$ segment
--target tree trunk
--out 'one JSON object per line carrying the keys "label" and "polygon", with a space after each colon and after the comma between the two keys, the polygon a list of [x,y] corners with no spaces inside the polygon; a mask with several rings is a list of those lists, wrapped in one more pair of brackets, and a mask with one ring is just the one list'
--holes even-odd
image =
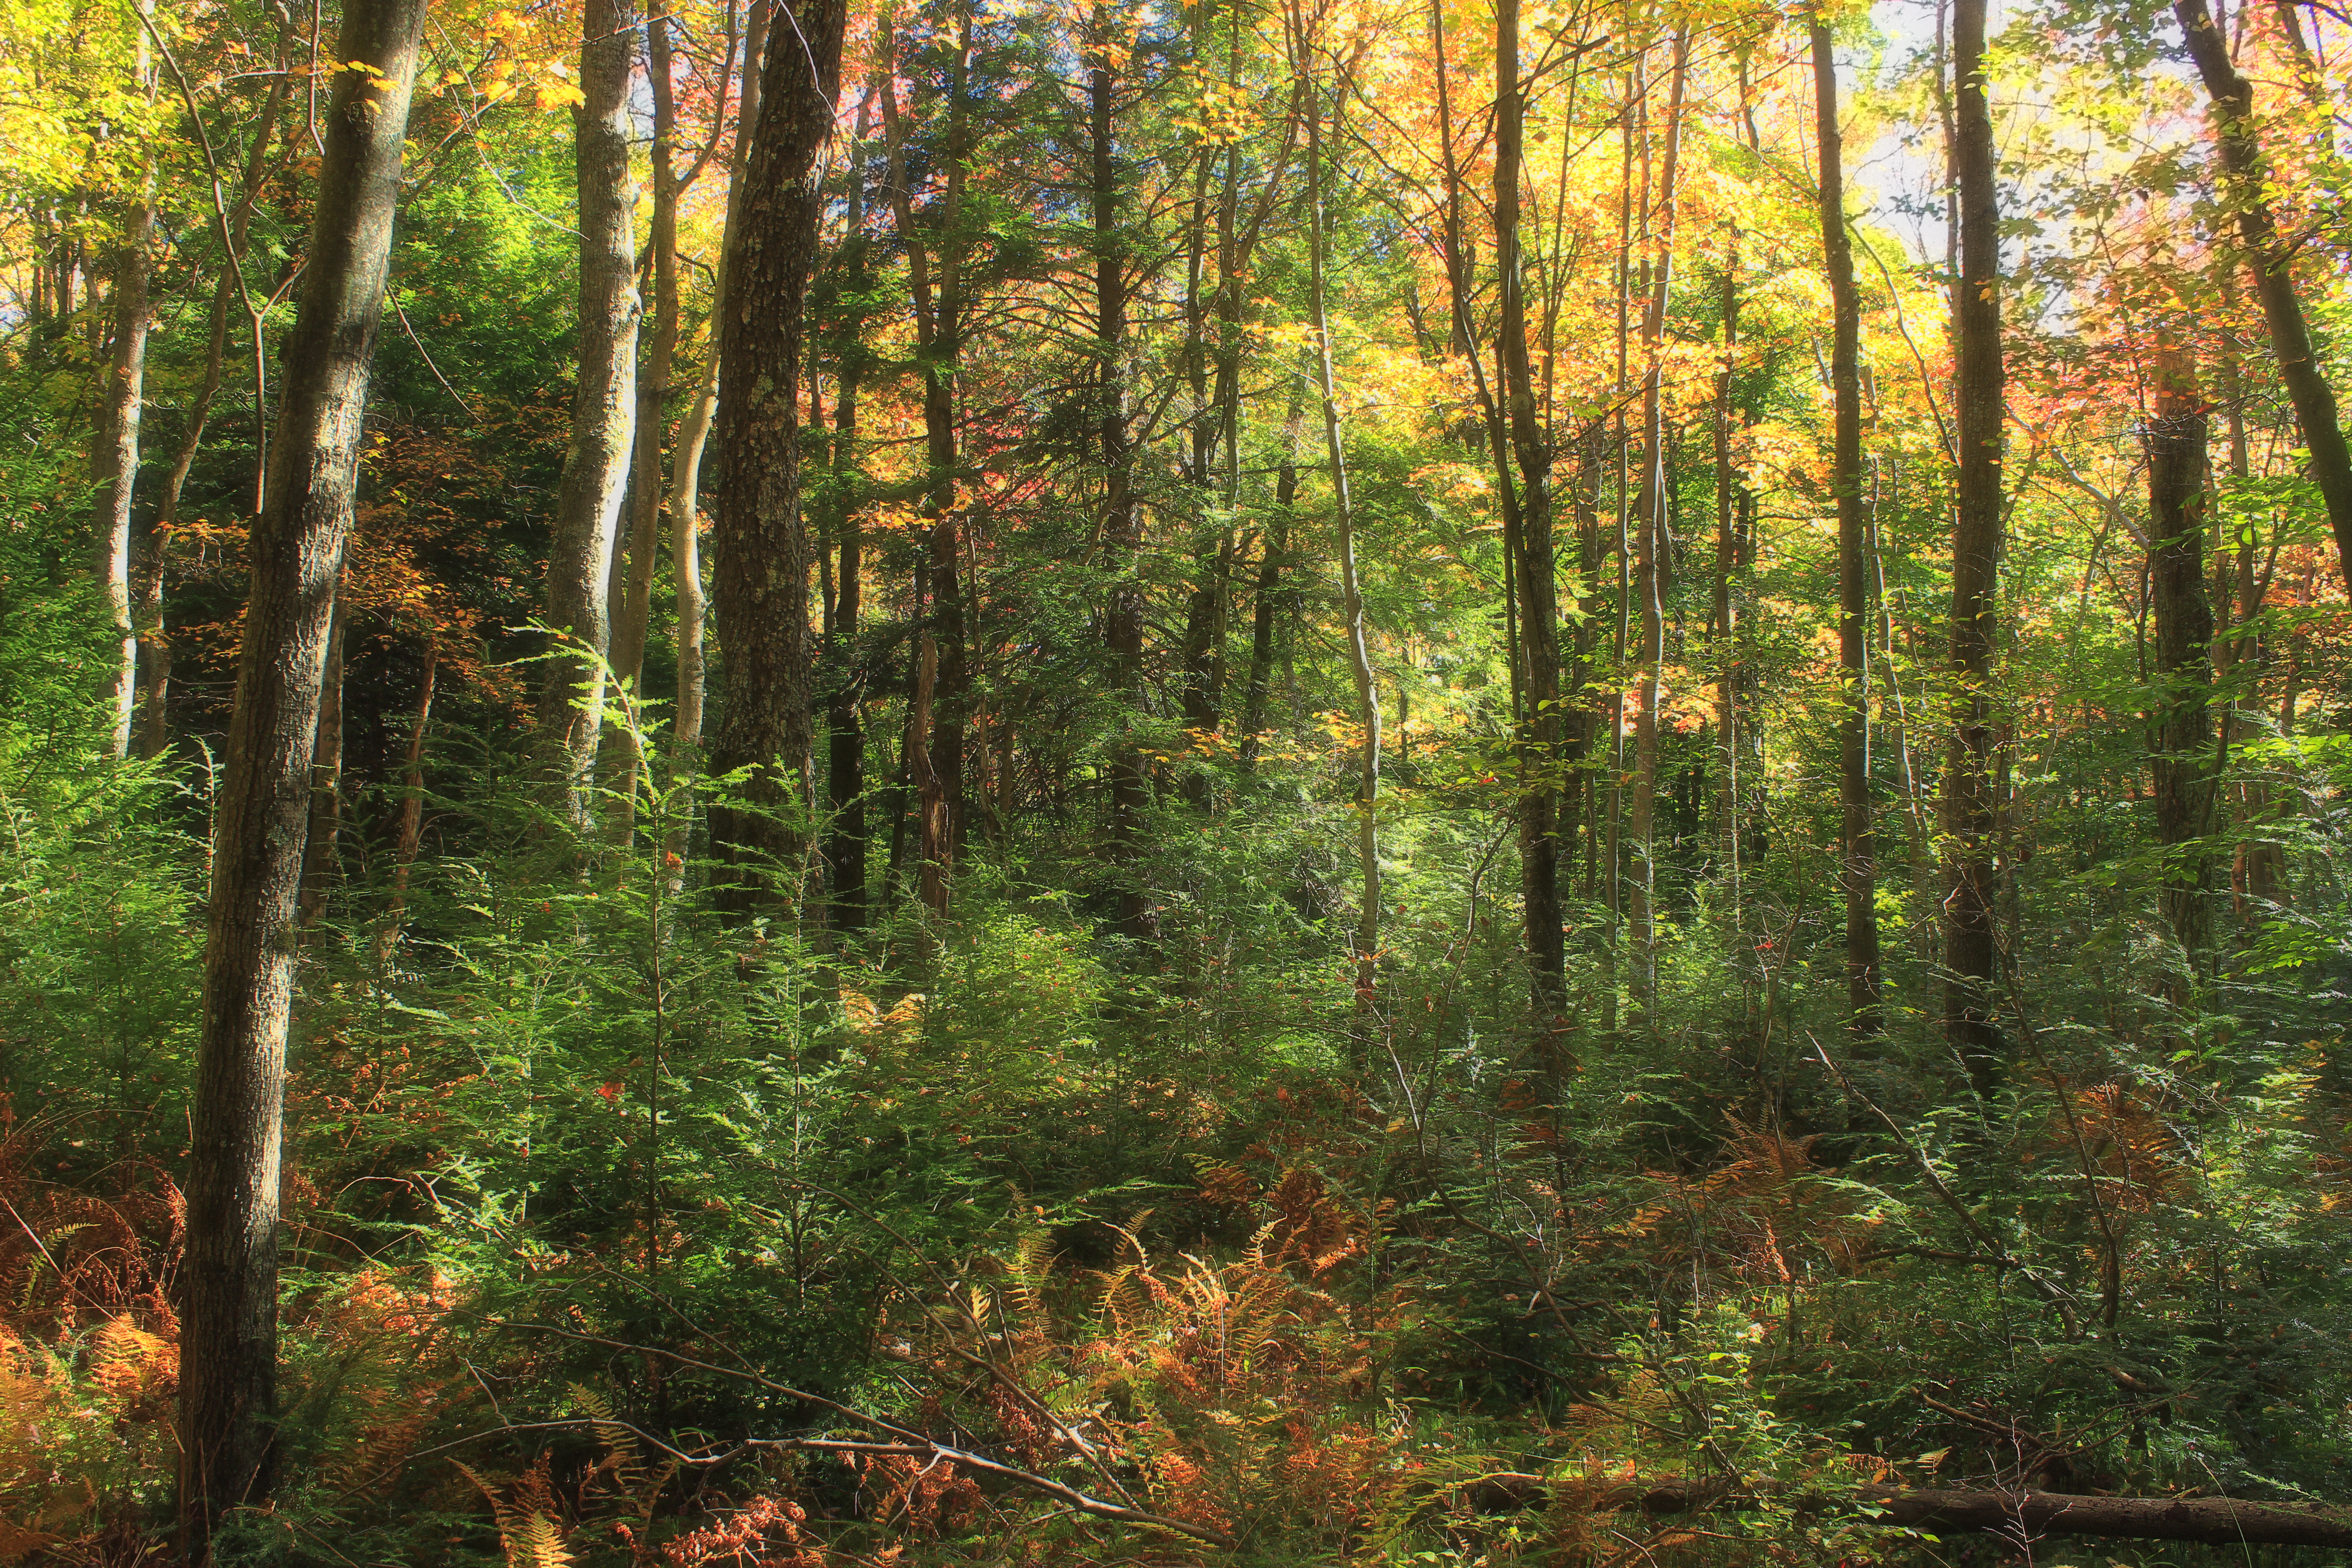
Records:
{"label": "tree trunk", "polygon": [[[863,541],[854,493],[861,381],[866,355],[857,330],[864,320],[862,305],[839,323],[835,357],[837,385],[827,508],[837,540],[836,588],[826,657],[828,669],[826,729],[828,748],[826,800],[830,826],[825,854],[833,926],[843,932],[862,929],[866,922],[866,833],[863,770],[865,742],[859,710],[865,685],[856,650],[862,613]],[[861,141],[852,140],[846,229],[841,263],[847,289],[862,299],[872,282],[865,226],[865,181]],[[866,130],[861,109],[860,139]]]}
{"label": "tree trunk", "polygon": [[1832,44],[1827,26],[1814,11],[1807,18],[1816,89],[1820,224],[1833,312],[1831,376],[1834,409],[1832,480],[1839,534],[1841,715],[1839,731],[1842,824],[1839,882],[1844,898],[1848,1027],[1857,1037],[1874,1037],[1881,1032],[1880,954],[1875,904],[1875,852],[1871,782],[1868,652],[1871,574],[1862,477],[1862,408],[1859,358],[1860,310],[1843,205],[1842,146]]}
{"label": "tree trunk", "polygon": [[1360,888],[1360,914],[1354,939],[1356,995],[1360,1008],[1369,1010],[1376,1001],[1381,889],[1378,844],[1378,816],[1382,741],[1382,718],[1368,646],[1364,607],[1357,567],[1355,524],[1334,375],[1328,321],[1320,106],[1314,88],[1313,39],[1297,0],[1292,0],[1291,19],[1296,65],[1309,89],[1303,95],[1307,135],[1307,168],[1309,186],[1309,309],[1316,337],[1318,383],[1334,501],[1346,637],[1361,731],[1359,752],[1358,850]]}
{"label": "tree trunk", "polygon": [[[673,579],[677,596],[676,667],[677,706],[671,738],[671,778],[674,790],[690,782],[700,771],[706,691],[706,605],[699,554],[699,473],[717,405],[722,357],[720,349],[733,251],[740,231],[741,195],[751,140],[759,120],[762,58],[771,12],[770,0],[753,0],[746,13],[736,134],[730,150],[728,205],[713,289],[713,341],[701,385],[681,426],[672,467],[670,501]],[[684,886],[684,859],[691,839],[691,805],[681,795],[666,837],[664,861],[675,890]]]}
{"label": "tree trunk", "polygon": [[2204,552],[2208,417],[2193,361],[2184,350],[2164,345],[2157,354],[2154,407],[2144,430],[2149,467],[2150,527],[2150,589],[2157,631],[2157,719],[2151,759],[2158,837],[2165,851],[2161,887],[2163,913],[2193,962],[2208,947],[2210,870],[2202,847],[2212,785],[2212,734],[2208,713],[2214,677],[2210,658],[2214,620],[2207,593]]}
{"label": "tree trunk", "polygon": [[2005,374],[2002,349],[1995,153],[1985,73],[1986,0],[1953,0],[1955,105],[1952,164],[1959,220],[1959,268],[1951,300],[1958,480],[1952,549],[1952,600],[1949,668],[1954,689],[1953,731],[1947,769],[1944,830],[1950,847],[1946,914],[1946,1032],[1979,1094],[1989,1093],[1999,1072],[2001,1041],[1993,1016],[1996,932],[1993,845],[1996,824],[1992,678],[2002,521]]}
{"label": "tree trunk", "polygon": [[1664,416],[1664,352],[1665,322],[1673,280],[1681,125],[1687,85],[1688,36],[1678,31],[1675,37],[1667,123],[1657,196],[1656,250],[1643,330],[1646,368],[1643,385],[1643,466],[1636,507],[1637,539],[1633,586],[1639,604],[1641,642],[1635,663],[1640,696],[1636,718],[1634,773],[1627,832],[1635,863],[1629,889],[1629,911],[1633,952],[1633,996],[1649,1017],[1655,999],[1657,930],[1654,826],[1660,750],[1658,718],[1664,658],[1664,597],[1671,570],[1669,521],[1671,477],[1667,456],[1668,434]]}
{"label": "tree trunk", "polygon": [[338,586],[331,620],[313,746],[310,813],[299,907],[299,924],[306,930],[315,925],[323,914],[338,867],[342,802],[343,694],[347,614]]}
{"label": "tree trunk", "polygon": [[428,634],[425,644],[417,702],[405,751],[401,806],[396,831],[391,895],[385,915],[375,934],[373,956],[379,971],[387,970],[397,949],[404,922],[414,863],[421,845],[425,773],[425,745],[436,689],[437,667],[437,637]]}
{"label": "tree trunk", "polygon": [[144,690],[140,751],[145,757],[160,756],[168,745],[168,698],[173,655],[164,626],[163,597],[172,532],[177,524],[184,487],[201,448],[212,405],[224,379],[229,306],[243,294],[242,265],[251,217],[268,167],[277,118],[286,99],[290,72],[274,74],[245,162],[238,195],[222,231],[223,257],[209,314],[203,377],[166,479],[149,546],[132,595],[132,617],[144,650],[140,658]]}
{"label": "tree trunk", "polygon": [[1530,969],[1533,1007],[1548,1037],[1566,1005],[1559,824],[1561,773],[1559,633],[1549,437],[1538,420],[1527,331],[1527,304],[1518,220],[1524,144],[1525,96],[1521,76],[1518,0],[1497,0],[1495,21],[1496,132],[1494,192],[1498,299],[1498,347],[1508,447],[1517,465],[1517,507],[1507,510],[1506,547],[1512,553],[1522,700],[1518,741],[1521,784],[1518,827],[1525,943]]}
{"label": "tree trunk", "polygon": [[[150,194],[143,184],[124,214],[122,237],[116,252],[111,305],[111,355],[103,372],[89,467],[96,493],[91,520],[97,578],[116,634],[118,651],[108,670],[105,698],[110,716],[108,754],[118,761],[129,755],[136,688],[137,632],[132,612],[131,573],[132,504],[139,463],[146,353],[151,319],[149,248],[154,223]],[[142,78],[148,73],[146,36],[141,31],[135,68]]]}
{"label": "tree trunk", "polygon": [[945,83],[948,106],[942,193],[924,214],[929,223],[918,226],[905,175],[908,127],[899,121],[895,87],[887,84],[882,101],[890,144],[895,218],[907,255],[919,357],[924,372],[923,405],[927,474],[921,513],[929,524],[929,552],[924,568],[936,666],[929,726],[920,740],[935,780],[940,809],[922,812],[919,855],[937,872],[921,883],[941,900],[933,909],[943,915],[964,824],[963,746],[970,684],[961,586],[961,528],[954,502],[958,437],[956,397],[964,322],[962,214],[970,108],[966,88],[971,47],[971,16],[961,8]]}
{"label": "tree trunk", "polygon": [[205,1562],[212,1531],[227,1509],[267,1500],[274,1480],[278,1190],[285,1055],[293,979],[296,905],[325,645],[352,504],[368,374],[383,304],[404,132],[425,7],[423,0],[347,0],[335,60],[365,61],[373,69],[336,71],[299,304],[286,346],[289,367],[265,507],[252,531],[252,581],[215,835],[202,1030],[192,1110],[181,1359],[181,1495],[184,1555]]}
{"label": "tree trunk", "polygon": [[2281,243],[2264,187],[2271,176],[2254,124],[2252,85],[2232,64],[2226,39],[2214,24],[2204,0],[2175,0],[2174,10],[2214,109],[2228,205],[2233,211],[2284,381],[2301,428],[2313,478],[2322,492],[2345,572],[2352,573],[2352,460],[2335,400],[2310,332],[2291,270],[2294,248]]}
{"label": "tree trunk", "polygon": [[[677,131],[669,16],[649,16],[646,25],[654,135],[650,156],[653,207],[649,241],[654,285],[653,335],[646,363],[635,387],[634,479],[629,488],[625,552],[614,572],[622,584],[621,602],[614,619],[608,661],[612,679],[637,697],[649,630],[651,595],[660,548],[663,483],[662,439],[679,327],[677,212],[682,185],[673,168]],[[631,837],[642,767],[637,725],[622,724],[610,739],[610,758],[619,774],[611,837],[625,845]]]}
{"label": "tree trunk", "polygon": [[1741,663],[1741,604],[1736,586],[1744,568],[1737,536],[1732,434],[1734,383],[1738,362],[1740,305],[1738,231],[1734,228],[1725,262],[1721,303],[1723,346],[1713,414],[1714,457],[1716,468],[1717,538],[1712,618],[1717,668],[1716,727],[1721,754],[1716,811],[1732,927],[1736,932],[1743,929],[1742,846],[1738,816],[1743,781],[1740,765],[1741,727],[1738,699]]}
{"label": "tree trunk", "polygon": [[1302,410],[1297,376],[1289,377],[1291,390],[1286,425],[1286,446],[1277,470],[1274,505],[1265,530],[1252,605],[1252,649],[1244,703],[1240,763],[1243,773],[1253,773],[1261,749],[1270,698],[1277,616],[1290,598],[1282,586],[1283,571],[1290,548],[1291,528],[1298,480],[1296,457]]}
{"label": "tree trunk", "polygon": [[1133,491],[1133,458],[1127,397],[1127,289],[1125,250],[1119,226],[1113,112],[1116,77],[1108,65],[1097,62],[1089,75],[1091,203],[1096,278],[1096,358],[1097,436],[1105,482],[1103,537],[1116,571],[1104,626],[1113,690],[1124,711],[1110,764],[1110,842],[1117,888],[1117,929],[1131,942],[1147,945],[1154,937],[1154,919],[1142,869],[1147,786],[1139,743],[1133,732],[1143,700],[1144,595],[1139,575],[1143,519]]}
{"label": "tree trunk", "polygon": [[547,624],[564,637],[547,662],[539,718],[563,810],[583,829],[593,816],[593,783],[604,699],[604,660],[609,648],[609,588],[614,534],[627,486],[635,414],[636,342],[642,306],[635,284],[635,185],[629,162],[629,90],[635,27],[627,0],[583,0],[580,87],[584,100],[575,108],[575,156],[579,228],[579,373],[547,575]]}
{"label": "tree trunk", "polygon": [[839,76],[845,0],[807,0],[786,18],[793,38],[772,37],[763,68],[762,106],[748,158],[737,241],[730,258],[730,309],[721,327],[722,396],[717,426],[728,468],[715,513],[716,608],[727,651],[727,696],[711,762],[716,772],[751,767],[743,804],[712,814],[713,847],[737,869],[739,889],[730,900],[740,910],[796,894],[813,798],[813,643],[808,601],[811,557],[801,506],[798,392],[804,340],[806,289],[816,250],[823,196],[814,158],[832,124]]}

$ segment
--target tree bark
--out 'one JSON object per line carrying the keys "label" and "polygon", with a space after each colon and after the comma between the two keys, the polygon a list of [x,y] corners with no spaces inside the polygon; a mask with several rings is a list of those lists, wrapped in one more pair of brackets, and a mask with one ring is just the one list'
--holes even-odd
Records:
{"label": "tree bark", "polygon": [[2301,428],[2313,478],[2322,492],[2345,571],[2352,574],[2352,455],[2292,276],[2293,247],[2282,244],[2264,187],[2271,175],[2255,126],[2252,84],[2235,68],[2223,34],[2215,26],[2204,0],[2175,0],[2174,11],[2213,107],[2228,202],[2236,214],[2240,234],[2285,386]]}
{"label": "tree bark", "polygon": [[386,911],[374,937],[373,958],[379,972],[387,969],[396,952],[404,919],[414,864],[420,847],[423,818],[425,742],[436,685],[438,637],[428,633],[424,647],[418,699],[405,751],[401,806],[396,828],[391,894]]}
{"label": "tree bark", "polygon": [[[837,383],[826,509],[837,541],[836,586],[825,655],[827,668],[827,803],[830,826],[825,854],[832,924],[836,931],[854,931],[866,925],[866,841],[861,702],[865,684],[856,652],[863,605],[864,542],[852,486],[856,482],[860,389],[867,354],[858,332],[864,318],[862,306],[837,323],[835,363]],[[865,227],[864,111],[861,108],[859,139],[851,142],[846,229],[840,263],[846,288],[862,299],[873,282]]]}
{"label": "tree bark", "polygon": [[1264,532],[1252,605],[1252,648],[1244,703],[1240,763],[1244,773],[1254,773],[1262,745],[1270,699],[1277,616],[1293,597],[1283,586],[1283,571],[1287,558],[1299,476],[1296,458],[1302,409],[1298,377],[1292,375],[1283,455],[1277,468],[1274,504]]}
{"label": "tree bark", "polygon": [[344,723],[342,700],[348,615],[338,586],[331,618],[313,747],[310,812],[299,906],[299,923],[307,931],[322,917],[338,867],[342,802],[341,782]]}
{"label": "tree bark", "polygon": [[1660,754],[1658,719],[1664,657],[1664,598],[1670,569],[1668,435],[1664,416],[1664,342],[1674,271],[1680,140],[1687,81],[1689,44],[1687,33],[1677,32],[1675,37],[1667,124],[1656,204],[1659,212],[1650,298],[1643,317],[1643,338],[1647,366],[1643,384],[1643,467],[1639,485],[1634,590],[1639,602],[1641,643],[1635,661],[1640,697],[1636,718],[1634,777],[1627,829],[1634,861],[1628,902],[1634,961],[1630,990],[1647,1017],[1655,1000],[1657,932],[1654,823]]}
{"label": "tree bark", "polygon": [[[672,564],[677,604],[676,661],[677,707],[671,739],[670,775],[674,791],[692,781],[700,771],[706,694],[706,604],[700,559],[699,473],[718,405],[731,255],[740,230],[740,205],[751,141],[760,115],[761,61],[772,9],[770,0],[752,0],[746,13],[736,132],[730,155],[730,183],[726,217],[714,276],[711,346],[704,377],[681,427],[673,461],[670,499]],[[693,814],[689,801],[681,793],[666,837],[664,860],[675,890],[684,885],[684,858],[689,845]]]}
{"label": "tree bark", "polygon": [[1496,8],[1496,155],[1493,188],[1498,288],[1498,349],[1508,447],[1517,467],[1517,507],[1506,509],[1506,549],[1511,552],[1517,605],[1517,659],[1521,672],[1519,839],[1524,930],[1535,1010],[1547,1036],[1565,1006],[1565,955],[1559,880],[1561,769],[1559,633],[1550,445],[1538,416],[1527,330],[1528,307],[1519,231],[1520,186],[1523,175],[1525,96],[1521,72],[1518,0],[1498,0]]}
{"label": "tree bark", "polygon": [[823,196],[814,158],[832,124],[839,78],[845,0],[803,0],[772,31],[764,63],[761,108],[745,170],[738,237],[730,260],[730,309],[721,327],[722,389],[717,432],[728,466],[715,516],[716,609],[727,652],[727,694],[711,763],[718,773],[751,767],[742,804],[712,813],[713,847],[738,873],[730,903],[740,910],[796,894],[813,798],[813,654],[808,595],[811,558],[801,503],[798,393],[805,332],[806,289],[816,250]]}
{"label": "tree bark", "polygon": [[2201,847],[2212,790],[2211,659],[2213,617],[2207,590],[2204,558],[2208,410],[2200,392],[2195,364],[2184,350],[2166,345],[2157,353],[2153,408],[2145,426],[2150,494],[2150,592],[2157,631],[2157,709],[2151,771],[2158,839],[2165,850],[2160,898],[2165,918],[2193,961],[2209,945],[2210,868]]}
{"label": "tree bark", "polygon": [[1996,952],[1993,846],[1996,820],[1992,681],[2000,564],[2003,548],[2004,364],[2002,344],[1995,151],[1985,74],[1986,0],[1953,0],[1954,113],[1952,169],[1959,222],[1959,268],[1951,300],[1958,482],[1952,547],[1949,675],[1953,689],[1953,730],[1948,758],[1943,826],[1950,848],[1946,898],[1947,1037],[1980,1095],[1991,1091],[2002,1054],[1992,995]]}
{"label": "tree bark", "polygon": [[425,7],[424,0],[348,0],[335,58],[373,67],[335,72],[301,297],[287,344],[288,372],[265,506],[252,531],[252,583],[216,818],[201,1038],[193,1102],[181,1357],[181,1497],[184,1556],[202,1563],[217,1521],[230,1508],[266,1500],[274,1480],[278,1188],[286,1044],[291,1000],[300,859],[325,646],[352,505],[366,387],[383,303],[404,132]]}
{"label": "tree bark", "polygon": [[1143,516],[1133,489],[1133,457],[1127,396],[1127,289],[1125,247],[1119,225],[1117,155],[1112,133],[1116,73],[1098,59],[1089,73],[1090,191],[1096,279],[1096,360],[1097,437],[1105,483],[1103,536],[1115,575],[1104,624],[1113,691],[1124,710],[1110,764],[1110,842],[1116,886],[1118,931],[1133,943],[1149,944],[1156,932],[1142,867],[1147,784],[1139,742],[1134,734],[1143,700],[1144,595],[1140,576]]}
{"label": "tree bark", "polygon": [[[636,380],[632,483],[629,487],[625,548],[613,570],[622,585],[620,605],[613,622],[608,663],[613,679],[637,696],[649,627],[652,588],[661,548],[664,414],[670,390],[680,319],[677,215],[683,186],[674,169],[677,129],[670,18],[665,14],[647,18],[646,27],[654,135],[650,156],[653,210],[649,241],[654,285],[653,334],[643,372]],[[635,725],[623,724],[612,735],[608,754],[621,774],[611,828],[614,840],[625,845],[632,834],[642,758]]]}
{"label": "tree bark", "polygon": [[[122,237],[116,248],[111,304],[111,353],[103,372],[89,468],[96,491],[91,518],[96,574],[116,636],[118,651],[109,668],[104,696],[110,718],[108,753],[118,761],[129,754],[135,701],[138,637],[132,611],[131,557],[132,504],[139,465],[146,352],[151,323],[150,255],[154,216],[150,189],[152,170],[124,211]],[[144,30],[139,34],[135,69],[142,79],[151,72]]]}
{"label": "tree bark", "polygon": [[614,536],[627,485],[635,416],[636,342],[642,307],[635,283],[635,184],[630,169],[628,102],[635,28],[627,0],[584,0],[579,85],[584,100],[575,108],[575,163],[579,226],[579,372],[547,574],[547,624],[564,637],[547,662],[539,718],[562,809],[583,829],[593,816],[593,784],[605,693],[604,658],[610,650],[609,589]]}
{"label": "tree bark", "polygon": [[924,567],[936,665],[929,728],[920,742],[935,779],[940,808],[920,814],[922,862],[939,869],[920,884],[939,898],[933,912],[944,914],[966,816],[963,752],[970,686],[961,580],[961,521],[955,507],[955,469],[958,451],[957,384],[965,326],[963,212],[970,118],[967,86],[971,47],[971,16],[960,7],[945,79],[947,117],[943,153],[943,189],[919,226],[904,174],[908,128],[899,121],[895,87],[887,84],[882,102],[892,149],[891,185],[898,230],[906,247],[919,356],[923,372],[926,486],[920,510],[929,525],[929,554]]}
{"label": "tree bark", "polygon": [[1359,1009],[1370,1010],[1377,998],[1381,889],[1378,826],[1383,721],[1368,645],[1365,612],[1357,564],[1355,522],[1334,374],[1328,319],[1320,109],[1314,85],[1313,38],[1297,0],[1292,0],[1291,19],[1296,67],[1308,86],[1303,97],[1307,128],[1309,212],[1309,309],[1316,337],[1318,391],[1333,495],[1346,638],[1360,726],[1357,839],[1360,892],[1359,918],[1354,938],[1355,989]]}
{"label": "tree bark", "polygon": [[1842,143],[1832,39],[1817,10],[1808,14],[1808,26],[1816,89],[1820,223],[1833,316],[1831,374],[1833,406],[1832,480],[1839,537],[1841,713],[1839,722],[1841,831],[1840,884],[1844,899],[1848,1026],[1858,1038],[1881,1033],[1880,952],[1875,906],[1875,851],[1871,781],[1868,653],[1871,574],[1862,472],[1862,407],[1859,357],[1860,310],[1843,204]]}

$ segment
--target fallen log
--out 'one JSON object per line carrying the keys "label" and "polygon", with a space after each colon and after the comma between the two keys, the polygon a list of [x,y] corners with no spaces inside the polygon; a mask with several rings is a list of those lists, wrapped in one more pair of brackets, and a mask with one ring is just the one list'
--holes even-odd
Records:
{"label": "fallen log", "polygon": [[[1867,1509],[1874,1523],[1946,1533],[1985,1531],[2015,1540],[2051,1535],[2174,1541],[2224,1545],[2287,1545],[2352,1549],[2352,1510],[2318,1504],[2267,1503],[2218,1497],[2154,1498],[2055,1493],[2030,1490],[1938,1489],[1864,1485],[1844,1495],[1803,1495],[1796,1504],[1803,1511]],[[1483,1510],[1543,1505],[1557,1489],[1565,1507],[1591,1512],[1636,1511],[1654,1517],[1738,1509],[1756,1503],[1758,1492],[1718,1480],[1670,1479],[1647,1482],[1600,1477],[1548,1482],[1541,1477],[1508,1473],[1486,1476],[1462,1489],[1464,1500]]]}

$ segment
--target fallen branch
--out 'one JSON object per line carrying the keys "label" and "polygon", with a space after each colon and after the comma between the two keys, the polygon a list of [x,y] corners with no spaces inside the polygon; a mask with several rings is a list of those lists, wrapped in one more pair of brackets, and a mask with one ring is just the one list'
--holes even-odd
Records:
{"label": "fallen branch", "polygon": [[[2266,1503],[2223,1498],[2146,1498],[2067,1494],[2023,1490],[1936,1489],[1864,1485],[1842,1497],[1803,1496],[1796,1500],[1802,1511],[1831,1511],[1853,1506],[1872,1510],[1873,1523],[1944,1532],[1985,1531],[2015,1541],[2045,1535],[2176,1541],[2221,1545],[2254,1544],[2352,1548],[2352,1510],[2326,1505]],[[1481,1478],[1460,1489],[1465,1500],[1484,1510],[1541,1505],[1558,1488],[1570,1506],[1592,1512],[1636,1511],[1654,1516],[1742,1509],[1759,1501],[1756,1490],[1705,1479],[1552,1481],[1530,1474],[1501,1473]]]}
{"label": "fallen branch", "polygon": [[946,1461],[1054,1498],[1081,1514],[1108,1521],[1157,1528],[1221,1547],[1234,1546],[1234,1539],[1223,1531],[1094,1497],[1044,1475],[998,1461],[978,1453],[940,1443],[920,1432],[897,1425],[814,1393],[801,1390],[748,1371],[721,1366],[658,1347],[634,1344],[551,1325],[491,1319],[497,1325],[662,1358],[678,1365],[748,1382],[781,1395],[825,1408],[892,1440],[880,1443],[819,1437],[748,1439],[738,1448],[793,1449],[921,1457]]}

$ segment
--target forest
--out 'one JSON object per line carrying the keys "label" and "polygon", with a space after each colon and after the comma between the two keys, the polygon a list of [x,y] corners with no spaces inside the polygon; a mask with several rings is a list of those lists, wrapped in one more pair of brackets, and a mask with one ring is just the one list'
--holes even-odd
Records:
{"label": "forest", "polygon": [[2336,0],[67,0],[0,1],[0,1563],[106,1568],[2314,1568],[2352,1547],[2352,17]]}

